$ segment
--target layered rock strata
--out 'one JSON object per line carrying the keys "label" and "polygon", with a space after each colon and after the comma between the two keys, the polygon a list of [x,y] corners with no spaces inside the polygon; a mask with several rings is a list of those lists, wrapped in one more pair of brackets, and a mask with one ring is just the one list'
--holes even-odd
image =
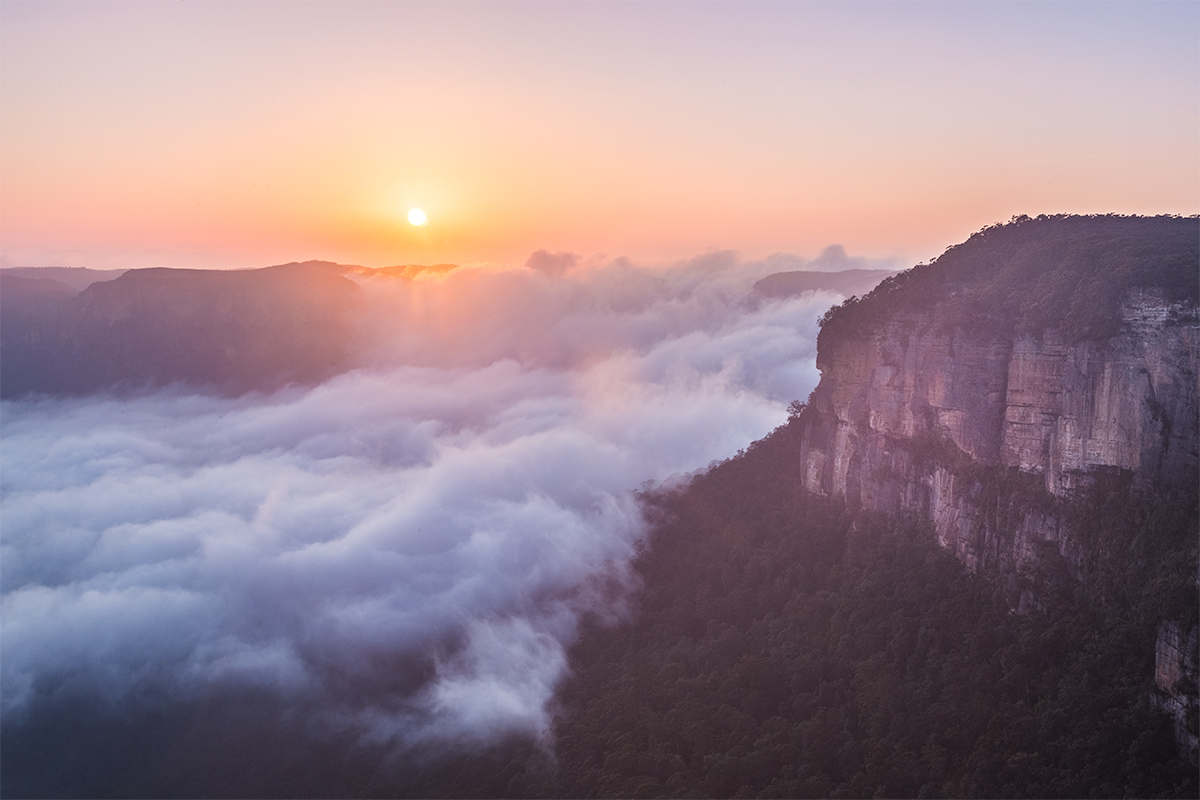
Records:
{"label": "layered rock strata", "polygon": [[[1143,486],[1181,486],[1195,483],[1200,455],[1197,451],[1200,360],[1200,329],[1195,308],[1169,302],[1154,291],[1135,291],[1122,306],[1123,332],[1105,341],[1070,344],[1054,329],[1038,337],[975,333],[959,328],[944,331],[934,313],[903,312],[863,333],[830,341],[817,359],[823,377],[812,398],[802,451],[805,488],[815,493],[844,496],[850,504],[869,510],[918,513],[932,520],[940,543],[953,549],[968,567],[1020,567],[1036,557],[1038,542],[1053,544],[1070,561],[1079,556],[1053,510],[1053,499],[1069,495],[1100,468],[1128,469]],[[1011,479],[1024,502],[999,504],[979,476],[980,468],[1013,467]]]}
{"label": "layered rock strata", "polygon": [[1200,679],[1200,630],[1196,625],[1185,631],[1175,620],[1165,620],[1160,624],[1156,645],[1156,659],[1155,682],[1160,693],[1155,698],[1158,704],[1171,715],[1174,723],[1174,735],[1181,757],[1188,759],[1193,763],[1200,761],[1200,739],[1197,735],[1197,719],[1200,714],[1200,700],[1197,696],[1197,684]]}
{"label": "layered rock strata", "polygon": [[[823,376],[805,412],[801,454],[805,490],[842,497],[853,507],[880,512],[916,514],[929,520],[941,545],[952,550],[969,569],[1015,579],[1014,611],[1042,607],[1042,598],[1016,577],[1032,573],[1055,552],[1078,574],[1086,556],[1083,532],[1071,529],[1063,513],[1073,494],[1105,471],[1127,474],[1135,487],[1154,491],[1195,490],[1200,472],[1200,404],[1197,379],[1200,374],[1200,323],[1195,305],[1168,301],[1159,291],[1135,289],[1121,306],[1122,332],[1103,341],[1070,342],[1056,329],[1037,336],[973,332],[957,326],[947,330],[935,310],[897,312],[878,324],[824,340],[817,360]],[[1197,764],[1197,630],[1164,620],[1156,637],[1156,703],[1172,717],[1180,755]]]}

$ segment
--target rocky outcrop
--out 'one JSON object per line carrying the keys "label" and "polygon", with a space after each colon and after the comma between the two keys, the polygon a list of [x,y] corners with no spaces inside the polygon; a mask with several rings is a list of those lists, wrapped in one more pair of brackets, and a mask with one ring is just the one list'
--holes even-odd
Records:
{"label": "rocky outcrop", "polygon": [[[822,380],[800,413],[802,482],[809,492],[844,498],[851,508],[924,517],[941,543],[970,569],[998,579],[1009,591],[1015,612],[1041,608],[1066,583],[1125,587],[1114,591],[1130,598],[1129,574],[1148,585],[1160,582],[1156,571],[1169,561],[1174,589],[1153,589],[1159,614],[1186,614],[1187,623],[1162,622],[1156,644],[1156,702],[1172,716],[1181,754],[1196,764],[1197,692],[1195,604],[1195,523],[1200,467],[1200,330],[1196,278],[1200,271],[1195,219],[1077,218],[1023,219],[982,232],[933,263],[889,279],[863,300],[850,300],[823,318],[817,361]],[[1150,523],[1128,521],[1165,511],[1173,514],[1169,537]],[[1160,540],[1152,558],[1138,535]]]}
{"label": "rocky outcrop", "polygon": [[1197,734],[1200,703],[1197,698],[1200,675],[1200,628],[1193,626],[1185,632],[1177,621],[1165,620],[1160,624],[1156,643],[1155,680],[1159,692],[1154,699],[1173,718],[1175,739],[1182,757],[1196,763],[1200,758],[1200,739]]}
{"label": "rocky outcrop", "polygon": [[1045,477],[1047,490],[1057,495],[1071,489],[1080,475],[1097,466],[1132,470],[1142,481],[1175,484],[1194,478],[1197,462],[1197,376],[1200,372],[1200,344],[1195,309],[1167,302],[1156,292],[1136,291],[1122,309],[1126,332],[1103,343],[1087,342],[1068,348],[1053,331],[1038,342],[1027,336],[1015,341],[1009,362],[1007,398],[1002,436],[1002,462]]}
{"label": "rocky outcrop", "polygon": [[[988,563],[1018,567],[1034,558],[1037,541],[1053,543],[1067,558],[1077,558],[1049,501],[1069,494],[1099,468],[1130,470],[1141,485],[1194,485],[1198,466],[1198,376],[1200,372],[1200,324],[1194,307],[1164,299],[1159,292],[1136,291],[1122,305],[1123,331],[1108,341],[1069,344],[1053,329],[1036,336],[1006,336],[942,328],[936,314],[902,313],[860,336],[836,340],[818,356],[823,378],[813,396],[803,452],[805,488],[816,493],[841,496],[866,510],[916,512],[933,520],[939,540],[974,570]],[[979,467],[1014,467],[1026,491],[1025,508],[984,507]]]}

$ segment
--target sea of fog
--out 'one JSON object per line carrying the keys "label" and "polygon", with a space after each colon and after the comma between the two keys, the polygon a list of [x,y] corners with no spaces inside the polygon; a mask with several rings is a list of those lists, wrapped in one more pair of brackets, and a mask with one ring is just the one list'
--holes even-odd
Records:
{"label": "sea of fog", "polygon": [[5,401],[0,412],[0,711],[8,730],[18,729],[58,697],[82,697],[114,709],[176,703],[251,688],[312,710],[307,723],[386,746],[475,741],[511,732],[546,738],[555,688],[567,674],[566,653],[587,613],[615,622],[636,610],[636,582],[629,565],[647,531],[635,494],[646,485],[679,479],[731,455],[785,421],[788,401],[806,398],[819,377],[814,366],[816,320],[839,296],[824,292],[753,307],[745,301],[753,282],[768,273],[799,266],[785,259],[748,263],[714,252],[666,269],[645,269],[622,259],[592,265],[548,254],[533,269],[462,269],[435,280],[362,282],[372,302],[361,321],[369,335],[356,369],[320,385],[229,399],[175,387],[144,395]]}

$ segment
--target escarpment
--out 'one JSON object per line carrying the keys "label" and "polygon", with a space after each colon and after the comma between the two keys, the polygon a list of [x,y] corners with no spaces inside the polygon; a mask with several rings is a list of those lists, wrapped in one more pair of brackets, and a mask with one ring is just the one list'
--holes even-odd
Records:
{"label": "escarpment", "polygon": [[[820,358],[823,378],[813,397],[803,452],[805,488],[816,493],[838,495],[865,509],[924,513],[934,522],[940,542],[954,548],[968,566],[1018,567],[1032,558],[1036,541],[1053,542],[1065,556],[1078,557],[1052,508],[1052,499],[1069,497],[1092,473],[1105,468],[1128,471],[1138,486],[1181,489],[1195,484],[1197,473],[1197,377],[1200,373],[1200,326],[1195,307],[1166,299],[1160,291],[1138,289],[1120,307],[1123,329],[1110,339],[1067,344],[1061,331],[1049,328],[1038,335],[1010,335],[961,327],[941,329],[936,311],[900,313],[872,328],[824,344]],[[981,468],[1014,469],[1010,481],[1023,487],[1028,506],[997,517],[994,499],[986,496]]]}
{"label": "escarpment", "polygon": [[806,409],[802,455],[806,490],[844,497],[851,505],[870,510],[924,514],[934,523],[938,538],[972,569],[1014,569],[1034,558],[1037,542],[1048,542],[1074,562],[1081,556],[1057,509],[1101,471],[1125,472],[1137,489],[1180,493],[1195,489],[1200,461],[1197,378],[1200,373],[1200,318],[1197,313],[1197,220],[1180,218],[1044,217],[986,229],[932,263],[888,280],[870,294],[831,310],[823,320],[817,363],[823,376]]}
{"label": "escarpment", "polygon": [[[1196,675],[1177,666],[1195,646],[1197,485],[1200,480],[1200,347],[1198,222],[1195,218],[1041,217],[989,228],[930,263],[888,280],[864,298],[847,301],[824,317],[817,362],[823,377],[800,416],[803,488],[817,494],[843,497],[851,508],[916,516],[970,569],[1005,586],[1016,611],[1052,604],[1053,575],[1112,594],[1119,602],[1152,605],[1164,618],[1157,652],[1160,704],[1176,718],[1177,740],[1189,759],[1196,762]],[[1167,671],[1190,677],[1165,681]]]}

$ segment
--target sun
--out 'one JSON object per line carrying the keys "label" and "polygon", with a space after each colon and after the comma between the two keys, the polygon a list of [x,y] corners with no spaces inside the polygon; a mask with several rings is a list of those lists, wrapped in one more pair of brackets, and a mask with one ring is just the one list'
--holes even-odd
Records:
{"label": "sun", "polygon": [[424,226],[427,222],[427,218],[424,212],[419,208],[414,208],[409,211],[407,218],[412,225],[419,226]]}

